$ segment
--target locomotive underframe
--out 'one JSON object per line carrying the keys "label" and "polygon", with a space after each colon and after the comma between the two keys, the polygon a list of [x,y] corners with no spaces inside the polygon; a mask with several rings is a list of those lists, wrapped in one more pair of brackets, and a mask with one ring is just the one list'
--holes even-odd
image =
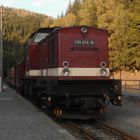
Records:
{"label": "locomotive underframe", "polygon": [[81,113],[84,114],[95,114],[100,113],[100,110],[104,110],[106,107],[110,102],[115,105],[121,105],[121,100],[118,98],[121,97],[121,81],[119,80],[85,80],[81,81],[81,80],[74,81],[46,80],[25,79],[25,83],[24,88],[25,95],[29,96],[33,98],[40,99],[44,105],[48,107],[50,109],[55,110],[60,109],[58,110],[63,110],[63,112],[72,112],[72,114],[75,112],[79,114]]}

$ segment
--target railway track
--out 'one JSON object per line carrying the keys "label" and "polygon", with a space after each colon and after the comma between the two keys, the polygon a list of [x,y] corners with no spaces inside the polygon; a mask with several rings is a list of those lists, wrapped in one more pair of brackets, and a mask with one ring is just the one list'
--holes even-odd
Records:
{"label": "railway track", "polygon": [[96,140],[96,138],[94,134],[87,130],[82,128],[82,127],[79,126],[81,125],[77,125],[77,124],[70,121],[67,122],[68,127],[70,127],[80,134],[81,136],[81,133],[83,138],[84,136],[84,139],[89,140]]}
{"label": "railway track", "polygon": [[79,140],[139,140],[139,139],[123,131],[113,127],[110,125],[100,121],[90,122],[89,123],[84,121],[85,122],[79,122],[71,121],[67,120],[57,119],[53,117],[52,116],[52,115],[47,112],[45,107],[43,106],[39,106],[35,103],[31,102],[35,105],[43,112],[50,117],[57,123],[61,125],[61,126],[65,128],[69,131],[71,132],[70,130],[74,131],[74,133],[78,133]]}
{"label": "railway track", "polygon": [[78,133],[80,133],[78,134],[83,136],[81,137],[85,140],[109,140],[107,139],[112,140],[139,140],[139,139],[134,137],[134,136],[127,134],[127,133],[115,128],[114,128],[108,124],[98,121],[94,124],[90,125],[88,124],[84,125],[86,124],[80,124],[82,123],[79,124],[71,121],[67,121],[66,123],[65,121],[65,126],[66,124],[68,128],[69,126],[74,131]]}
{"label": "railway track", "polygon": [[119,136],[120,137],[125,140],[137,140],[139,139],[135,137],[119,129],[115,128],[110,125],[100,121],[98,121],[98,124],[99,126],[108,130],[112,133]]}

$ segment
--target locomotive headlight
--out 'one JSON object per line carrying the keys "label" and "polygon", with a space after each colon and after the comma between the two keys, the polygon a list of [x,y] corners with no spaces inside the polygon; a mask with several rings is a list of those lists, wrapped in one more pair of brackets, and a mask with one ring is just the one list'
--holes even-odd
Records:
{"label": "locomotive headlight", "polygon": [[69,76],[70,72],[71,71],[67,68],[64,68],[63,71],[63,75],[65,76]]}
{"label": "locomotive headlight", "polygon": [[89,31],[88,30],[86,27],[82,27],[81,30],[82,33],[85,34]]}
{"label": "locomotive headlight", "polygon": [[106,63],[105,62],[101,62],[100,65],[102,68],[106,68]]}
{"label": "locomotive headlight", "polygon": [[100,71],[101,76],[107,76],[108,74],[107,70],[104,68],[103,67]]}
{"label": "locomotive headlight", "polygon": [[121,100],[123,98],[120,96],[118,96],[118,100]]}
{"label": "locomotive headlight", "polygon": [[68,61],[64,61],[63,64],[63,65],[66,69],[69,65],[69,62]]}

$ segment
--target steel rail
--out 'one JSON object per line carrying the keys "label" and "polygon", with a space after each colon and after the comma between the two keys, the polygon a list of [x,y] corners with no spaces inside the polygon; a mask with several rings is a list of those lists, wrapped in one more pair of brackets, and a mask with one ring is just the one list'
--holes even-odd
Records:
{"label": "steel rail", "polygon": [[[119,129],[115,128],[108,124],[97,120],[96,123],[97,126],[106,130],[107,130],[113,134],[120,137],[121,138],[127,140],[140,140],[139,138],[136,138],[136,137],[129,134]],[[88,140],[97,140],[97,139],[93,132],[89,131],[90,130],[85,129],[79,125],[71,121],[66,121],[65,123],[66,126],[70,127],[76,131],[81,135],[81,134]],[[40,106],[39,109],[44,113],[47,115],[49,115],[51,114],[48,114],[48,113],[44,107]],[[61,123],[65,124],[62,121],[63,120],[57,120],[56,118],[52,118],[53,120],[59,124]],[[32,103],[34,104],[33,101]],[[53,116],[49,116],[51,117]]]}
{"label": "steel rail", "polygon": [[88,140],[96,140],[96,139],[95,135],[91,132],[87,130],[86,130],[78,125],[70,121],[69,120],[66,124],[73,129],[74,129],[80,133],[81,135],[81,132],[83,136],[84,134],[84,137]]}
{"label": "steel rail", "polygon": [[129,140],[140,140],[134,136],[131,135],[119,129],[115,128],[110,125],[100,121],[97,121],[97,124],[101,126],[100,127],[107,129],[114,134],[119,136],[124,139]]}

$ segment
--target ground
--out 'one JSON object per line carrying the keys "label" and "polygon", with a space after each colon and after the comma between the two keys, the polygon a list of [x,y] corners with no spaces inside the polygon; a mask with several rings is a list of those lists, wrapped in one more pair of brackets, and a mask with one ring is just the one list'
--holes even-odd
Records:
{"label": "ground", "polygon": [[119,71],[114,73],[114,78],[116,79],[120,79],[121,78],[123,80],[140,80],[140,71],[131,72],[129,71]]}

